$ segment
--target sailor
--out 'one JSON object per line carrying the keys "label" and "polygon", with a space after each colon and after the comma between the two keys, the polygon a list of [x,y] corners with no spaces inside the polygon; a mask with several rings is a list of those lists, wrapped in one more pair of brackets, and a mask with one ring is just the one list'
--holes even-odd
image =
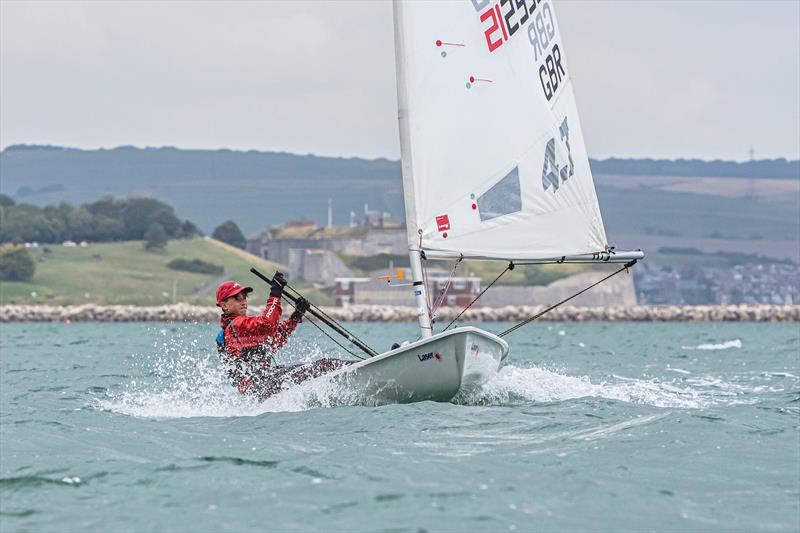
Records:
{"label": "sailor", "polygon": [[217,346],[223,361],[228,367],[228,374],[234,384],[242,395],[250,391],[256,381],[262,381],[267,373],[275,367],[273,354],[283,346],[301,321],[303,315],[310,305],[304,298],[299,298],[295,309],[290,318],[281,322],[281,294],[287,282],[283,273],[277,271],[273,278],[273,284],[264,311],[258,316],[247,316],[248,301],[247,296],[254,288],[247,286],[243,286],[234,281],[227,281],[219,285],[216,294],[218,307],[222,309],[220,321],[221,329],[217,337]]}
{"label": "sailor", "polygon": [[333,359],[323,359],[308,365],[297,365],[283,366],[275,364],[273,354],[283,347],[302,319],[310,304],[305,298],[299,297],[295,303],[295,310],[288,319],[281,322],[281,296],[287,281],[284,273],[276,272],[272,279],[272,286],[264,311],[258,316],[247,316],[247,295],[254,289],[231,280],[219,285],[216,295],[217,305],[222,311],[220,322],[221,329],[217,336],[216,343],[221,358],[227,367],[229,377],[241,394],[253,394],[263,399],[281,390],[284,381],[289,380],[296,383],[318,376],[342,366],[346,362]]}

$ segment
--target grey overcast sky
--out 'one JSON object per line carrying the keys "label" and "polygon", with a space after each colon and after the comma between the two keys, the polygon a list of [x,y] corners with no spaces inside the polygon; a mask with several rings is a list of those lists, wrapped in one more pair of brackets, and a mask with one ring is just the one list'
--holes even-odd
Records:
{"label": "grey overcast sky", "polygon": [[[391,5],[390,1],[171,2],[0,1],[0,146],[23,143],[93,148],[123,145],[274,150],[325,155],[399,158]],[[590,156],[690,158],[744,160],[752,146],[757,158],[800,158],[800,0],[623,1],[563,0],[556,5]]]}

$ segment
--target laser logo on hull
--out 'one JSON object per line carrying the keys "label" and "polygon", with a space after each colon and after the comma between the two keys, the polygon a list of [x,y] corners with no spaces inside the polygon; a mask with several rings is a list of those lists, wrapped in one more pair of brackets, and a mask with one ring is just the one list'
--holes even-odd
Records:
{"label": "laser logo on hull", "polygon": [[421,362],[433,359],[435,359],[440,362],[442,358],[440,353],[436,352],[428,352],[426,353],[417,355],[418,358]]}

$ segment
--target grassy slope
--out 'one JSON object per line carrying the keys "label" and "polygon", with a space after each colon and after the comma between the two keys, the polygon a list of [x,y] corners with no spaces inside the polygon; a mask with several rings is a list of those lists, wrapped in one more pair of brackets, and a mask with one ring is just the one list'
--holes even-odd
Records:
{"label": "grassy slope", "polygon": [[[65,304],[88,303],[154,305],[173,303],[173,287],[176,287],[176,301],[212,305],[214,301],[213,293],[218,283],[225,279],[234,279],[253,286],[260,301],[266,294],[265,285],[248,271],[252,265],[268,275],[273,273],[277,265],[212,239],[194,239],[185,241],[171,240],[163,253],[146,252],[141,241],[91,244],[87,247],[66,248],[59,245],[48,246],[52,253],[45,254],[43,248],[31,249],[37,261],[36,274],[30,282],[0,282],[0,303],[30,303]],[[189,259],[197,258],[224,266],[226,273],[222,276],[190,273],[168,269],[165,264],[177,257]],[[30,296],[35,290],[37,298]]]}
{"label": "grassy slope", "polygon": [[[591,268],[585,265],[571,264],[548,264],[544,265],[532,265],[516,266],[514,270],[505,273],[498,281],[498,285],[546,285],[557,280]],[[481,278],[481,286],[485,287],[495,279],[506,267],[508,263],[496,261],[465,261],[464,267],[458,267],[461,274],[465,272]],[[538,281],[532,283],[527,281],[524,274],[526,270],[539,270]]]}
{"label": "grassy slope", "polygon": [[[37,273],[30,282],[0,282],[0,304],[17,303],[75,304],[86,303],[156,305],[173,303],[173,285],[176,289],[176,301],[210,305],[214,303],[213,292],[222,279],[233,279],[256,288],[256,301],[261,302],[266,296],[265,285],[248,271],[252,265],[270,276],[279,266],[221,242],[206,238],[183,241],[170,241],[163,253],[146,252],[141,241],[93,244],[85,248],[68,248],[58,245],[49,246],[51,253],[45,254],[42,247],[31,250],[37,261]],[[523,270],[538,268],[543,272],[543,284],[591,268],[583,265],[541,265],[537,266],[520,266],[504,275],[498,283],[504,285],[527,285]],[[224,266],[225,274],[221,276],[188,273],[168,269],[165,264],[177,257],[189,259],[196,258]],[[456,275],[478,275],[484,288],[507,266],[501,262],[464,261]],[[667,264],[687,264],[728,266],[729,260],[709,255],[661,254],[653,250],[649,260],[660,260]],[[315,291],[298,283],[298,288],[311,300],[321,305],[333,305],[334,298],[331,291]],[[434,265],[449,270],[452,262],[441,262]],[[37,292],[36,298],[31,298],[31,292]]]}

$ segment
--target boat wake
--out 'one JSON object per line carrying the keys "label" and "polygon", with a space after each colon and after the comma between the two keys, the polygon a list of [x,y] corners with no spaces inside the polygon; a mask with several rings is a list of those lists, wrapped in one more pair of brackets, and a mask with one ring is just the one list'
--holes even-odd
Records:
{"label": "boat wake", "polygon": [[742,395],[746,392],[743,388],[719,379],[697,378],[668,380],[631,378],[617,375],[613,375],[601,382],[593,382],[588,376],[574,376],[537,367],[526,368],[513,366],[504,366],[493,379],[478,389],[462,394],[455,399],[458,404],[498,405],[523,402],[558,402],[586,398],[600,398],[657,407],[697,409],[723,403],[729,404],[740,402]]}
{"label": "boat wake", "polygon": [[726,341],[722,343],[707,343],[698,345],[693,347],[689,346],[682,346],[682,349],[687,350],[724,350],[732,348],[742,348],[742,341],[739,339],[733,339],[735,340]]}

